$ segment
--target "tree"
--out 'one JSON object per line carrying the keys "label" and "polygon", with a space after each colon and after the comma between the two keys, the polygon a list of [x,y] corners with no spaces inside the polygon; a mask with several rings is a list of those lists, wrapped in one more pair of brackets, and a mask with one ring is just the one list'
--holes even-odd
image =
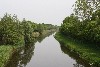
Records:
{"label": "tree", "polygon": [[[13,16],[12,18],[11,15],[7,14],[4,15],[4,17],[1,19],[0,24],[1,26],[0,26],[0,38],[3,44],[6,44],[6,45],[9,44],[9,45],[16,45],[16,44],[18,45],[18,44],[22,44],[22,41],[23,39],[22,38],[24,37],[22,37],[18,30],[19,30],[19,26],[18,26],[19,24],[18,24],[18,20],[17,17]],[[22,39],[22,40],[21,40]]]}
{"label": "tree", "polygon": [[76,15],[83,20],[88,19],[90,19],[92,16],[93,12],[94,12],[100,9],[100,1],[98,0],[77,0],[75,4],[75,10],[74,8],[75,14]]}
{"label": "tree", "polygon": [[26,43],[32,42],[32,31],[33,33],[32,24],[31,26],[30,21],[25,21],[27,20],[23,19],[22,24],[23,34],[25,43],[28,44]]}

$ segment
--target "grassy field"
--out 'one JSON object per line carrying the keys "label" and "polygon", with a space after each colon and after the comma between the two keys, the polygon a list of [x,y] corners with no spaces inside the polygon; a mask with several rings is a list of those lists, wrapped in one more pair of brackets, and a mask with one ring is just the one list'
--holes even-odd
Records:
{"label": "grassy field", "polygon": [[80,57],[85,60],[88,61],[91,66],[96,67],[100,67],[100,48],[92,44],[88,44],[82,43],[78,41],[71,38],[65,36],[59,33],[58,32],[55,36],[56,39],[63,45],[67,47],[72,51],[77,53],[77,55],[78,53]]}

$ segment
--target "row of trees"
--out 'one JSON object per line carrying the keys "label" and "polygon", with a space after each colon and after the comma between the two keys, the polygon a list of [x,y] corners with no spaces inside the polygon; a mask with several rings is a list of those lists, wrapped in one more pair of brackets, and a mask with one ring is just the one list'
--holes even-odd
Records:
{"label": "row of trees", "polygon": [[31,33],[35,32],[39,32],[41,34],[43,30],[46,30],[55,29],[58,27],[50,24],[46,24],[42,23],[43,24],[37,24],[33,22],[29,21],[26,21],[24,18],[23,21],[19,21],[19,20],[16,15],[11,16],[10,14],[5,14],[3,18],[1,18],[0,23],[0,43],[4,45],[9,45],[7,44],[12,45],[18,45],[27,43],[32,42],[33,42],[34,38],[34,35]]}
{"label": "row of trees", "polygon": [[75,14],[72,14],[64,19],[63,21],[63,25],[62,23],[60,30],[61,33],[71,37],[76,38],[81,40],[90,42],[95,43],[100,43],[100,1],[98,0],[77,0],[75,4],[75,7],[74,11],[75,9]]}

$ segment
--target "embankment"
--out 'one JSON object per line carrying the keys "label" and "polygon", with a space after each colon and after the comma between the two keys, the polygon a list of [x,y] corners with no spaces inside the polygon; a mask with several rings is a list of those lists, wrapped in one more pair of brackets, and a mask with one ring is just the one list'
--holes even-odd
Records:
{"label": "embankment", "polygon": [[[100,48],[96,47],[95,45],[82,43],[78,41],[71,38],[68,38],[68,37],[61,34],[62,33],[57,33],[55,36],[55,37],[61,44],[62,45],[63,45],[68,48],[73,52],[77,53],[79,56],[81,58],[87,61],[91,66],[92,67],[100,67]],[[90,47],[90,45],[91,45],[91,46]]]}
{"label": "embankment", "polygon": [[[0,48],[0,67],[5,67],[10,58],[11,56],[12,58],[13,53],[20,49],[21,48],[22,48],[26,45],[22,44],[24,45],[1,45]],[[44,30],[41,35],[39,32],[33,32],[34,39],[40,38],[38,37],[44,35],[55,32],[57,30],[51,29],[53,30]],[[33,42],[36,41],[35,39]]]}

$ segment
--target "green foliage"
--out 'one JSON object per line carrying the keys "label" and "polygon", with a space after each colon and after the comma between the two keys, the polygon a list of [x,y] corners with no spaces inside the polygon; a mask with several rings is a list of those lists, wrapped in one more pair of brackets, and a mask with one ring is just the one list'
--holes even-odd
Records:
{"label": "green foliage", "polygon": [[60,31],[65,34],[68,35],[69,35],[69,34],[73,36],[75,33],[77,29],[77,26],[79,23],[80,22],[77,17],[76,18],[73,14],[69,17],[66,17],[64,21],[63,19],[63,24],[61,26]]}
{"label": "green foliage", "polygon": [[34,33],[35,32],[39,32],[41,35],[43,31],[46,30],[56,29],[58,27],[50,24],[46,24],[42,23],[43,24],[37,24],[33,22],[29,21],[26,21],[24,18],[22,22],[18,20],[17,16],[15,15],[12,16],[6,13],[2,19],[1,17],[0,26],[0,43],[6,45],[19,45],[33,42],[34,38],[33,32]]}
{"label": "green foliage", "polygon": [[11,53],[12,53],[12,47],[10,46],[6,46],[2,45],[4,46],[0,46],[0,67],[4,67],[5,65],[5,64],[9,58]]}
{"label": "green foliage", "polygon": [[88,41],[94,43],[99,43],[100,41],[100,25],[98,21],[97,20],[93,21],[86,21],[88,20],[82,21],[81,22],[74,16],[72,17],[71,15],[70,17],[66,17],[65,20],[64,20],[62,25],[61,26],[60,31],[64,34],[68,36],[70,36],[74,38],[80,39],[84,41]]}
{"label": "green foliage", "polygon": [[98,0],[77,0],[75,4],[75,10],[74,8],[75,14],[76,15],[82,19],[82,20],[89,19],[90,19],[93,13],[94,12],[100,9],[100,1]]}
{"label": "green foliage", "polygon": [[33,39],[32,35],[33,29],[30,21],[23,20],[21,24],[22,24],[23,34],[25,43],[33,42],[32,41],[32,37]]}
{"label": "green foliage", "polygon": [[[16,48],[22,47],[24,44],[27,48],[28,46],[26,44],[30,45],[32,42],[32,45],[34,41],[37,41],[35,40],[37,36],[39,36],[45,29],[45,31],[48,30],[57,29],[57,26],[56,26],[49,24],[43,24],[45,23],[41,24],[37,24],[33,22],[29,21],[26,21],[24,18],[23,21],[19,21],[16,15],[10,16],[12,15],[7,14],[6,13],[2,19],[1,17],[0,24],[0,46],[1,44],[0,49],[0,67],[4,67],[4,66],[9,59],[12,54],[13,51],[17,49]],[[35,33],[37,34],[34,34]]]}
{"label": "green foliage", "polygon": [[51,24],[47,24],[41,23],[43,24],[38,24],[37,26],[37,30],[35,31],[37,31],[41,34],[42,34],[44,30],[49,30],[56,29],[54,30],[58,29],[58,27]]}
{"label": "green foliage", "polygon": [[[70,48],[70,50],[74,51],[80,55],[80,57],[90,62],[91,66],[93,64],[94,66],[93,67],[95,66],[98,67],[100,66],[100,55],[99,51],[100,53],[100,48],[97,46],[100,46],[100,1],[98,0],[77,0],[75,4],[75,15],[73,14],[69,16],[64,19],[62,25],[61,23],[60,31],[61,35],[59,34],[56,35],[57,40],[64,44],[66,46]],[[91,43],[95,43],[93,44],[83,44],[84,43],[82,42],[89,43],[87,42]],[[62,35],[63,33],[64,35],[64,36]],[[64,37],[66,36],[67,38]],[[81,44],[79,43],[83,43]],[[73,40],[70,40],[71,39]]]}
{"label": "green foliage", "polygon": [[0,24],[0,39],[2,42],[2,43],[7,45],[8,44],[12,45],[21,44],[21,42],[23,38],[21,35],[20,33],[19,35],[19,23],[17,22],[19,22],[16,16],[11,17],[11,16],[7,14],[1,19]]}
{"label": "green foliage", "polygon": [[[62,25],[61,26],[60,31],[61,33],[71,37],[74,38],[78,39],[82,41],[85,41],[93,43],[100,43],[100,7],[99,9],[100,5],[100,1],[95,0],[93,1],[94,0],[89,1],[85,0],[77,0],[75,4],[75,11],[76,9],[75,13],[76,13],[75,15],[73,14],[68,17],[65,18]],[[80,17],[82,17],[81,20],[80,22]]]}

